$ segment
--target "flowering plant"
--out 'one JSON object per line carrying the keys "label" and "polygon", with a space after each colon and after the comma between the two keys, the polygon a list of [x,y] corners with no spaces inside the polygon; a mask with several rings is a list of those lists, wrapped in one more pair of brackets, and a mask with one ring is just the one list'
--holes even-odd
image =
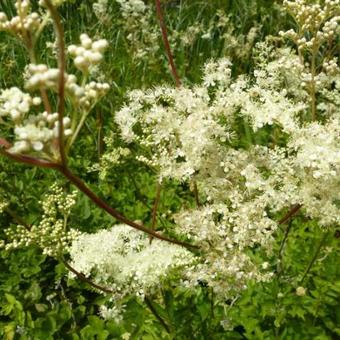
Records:
{"label": "flowering plant", "polygon": [[[24,87],[13,86],[0,90],[1,155],[16,162],[35,167],[52,170],[64,178],[51,186],[41,205],[43,210],[38,222],[29,223],[16,217],[16,226],[5,229],[5,238],[0,244],[4,251],[32,246],[40,247],[43,253],[62,263],[69,272],[69,278],[81,280],[107,297],[98,310],[102,317],[122,323],[132,301],[145,303],[169,335],[172,331],[154,304],[170,285],[175,285],[177,294],[199,294],[203,286],[213,295],[212,306],[222,311],[224,319],[219,326],[228,331],[233,329],[232,306],[253,283],[268,285],[283,274],[282,255],[296,215],[309,222],[311,230],[320,230],[324,235],[306,270],[298,273],[293,285],[298,297],[306,296],[306,289],[303,285],[327,240],[327,235],[339,225],[340,118],[339,111],[340,72],[335,52],[340,33],[337,25],[340,19],[338,0],[326,0],[323,5],[310,4],[303,0],[284,1],[283,5],[295,21],[295,28],[255,44],[255,28],[246,38],[249,49],[253,47],[253,70],[235,75],[232,55],[206,61],[201,81],[194,84],[182,80],[176,67],[171,44],[176,38],[169,39],[160,2],[156,0],[156,11],[169,64],[176,86],[164,85],[128,91],[123,105],[113,114],[110,135],[99,139],[99,161],[84,168],[90,173],[99,173],[99,186],[95,189],[76,174],[77,160],[82,154],[82,134],[92,113],[112,88],[99,69],[109,45],[109,41],[82,33],[79,38],[80,44],[66,44],[64,27],[57,7],[63,2],[43,0],[36,6],[27,0],[17,0],[15,4],[16,14],[12,17],[0,11],[0,29],[15,36],[28,52],[29,60],[24,71]],[[148,225],[145,216],[129,216],[114,208],[96,191],[124,166],[145,169],[156,187]],[[151,48],[159,48],[158,44],[150,45],[157,37],[151,6],[140,0],[117,0],[131,47],[135,60],[144,58]],[[72,212],[86,196],[100,210],[102,222],[113,216],[116,222],[92,232],[80,225]],[[40,62],[41,56],[37,54],[39,39],[51,21],[53,25],[56,41],[52,45],[57,60]],[[161,212],[162,198],[168,194],[173,189],[180,202]],[[93,7],[97,16],[105,14],[104,22],[110,19],[110,12],[104,13],[108,2],[99,0]],[[0,202],[0,211],[9,213],[15,219],[4,194]],[[276,242],[284,234],[278,250]],[[137,42],[141,33],[146,40]],[[213,32],[213,27],[202,39]],[[137,29],[141,21],[143,30]],[[189,27],[188,39],[193,30]]]}

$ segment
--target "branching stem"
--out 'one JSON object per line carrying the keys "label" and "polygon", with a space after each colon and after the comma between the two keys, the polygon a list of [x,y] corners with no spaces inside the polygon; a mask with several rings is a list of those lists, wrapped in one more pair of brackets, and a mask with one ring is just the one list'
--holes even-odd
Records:
{"label": "branching stem", "polygon": [[39,159],[29,156],[13,154],[5,150],[10,147],[10,143],[3,139],[0,139],[0,153],[20,163],[45,168],[55,169],[61,173],[74,185],[89,198],[100,208],[106,211],[110,215],[119,221],[158,239],[182,246],[191,249],[197,249],[197,246],[166,237],[143,225],[137,223],[127,218],[109,205],[92,191],[81,179],[72,173],[68,167],[61,164]]}
{"label": "branching stem", "polygon": [[69,264],[66,260],[62,260],[66,268],[74,274],[81,280],[94,288],[106,293],[110,294],[114,293],[114,291],[106,287],[99,285],[95,283],[91,280],[89,279],[83,274],[79,272]]}

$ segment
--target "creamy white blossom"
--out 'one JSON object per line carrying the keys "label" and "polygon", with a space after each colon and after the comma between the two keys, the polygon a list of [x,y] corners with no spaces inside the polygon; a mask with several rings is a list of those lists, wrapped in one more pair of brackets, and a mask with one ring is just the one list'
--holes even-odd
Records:
{"label": "creamy white blossom", "polygon": [[[149,238],[143,233],[132,229],[125,225],[114,225],[111,229],[99,231],[93,234],[83,234],[76,239],[73,243],[70,252],[72,262],[72,266],[87,277],[91,278],[96,282],[105,286],[114,291],[117,299],[124,297],[127,294],[132,294],[143,299],[146,295],[156,291],[159,287],[159,283],[174,269],[180,269],[193,261],[193,257],[191,253],[182,247],[164,242],[154,239],[151,244]],[[98,252],[98,246],[100,243],[100,252]]]}

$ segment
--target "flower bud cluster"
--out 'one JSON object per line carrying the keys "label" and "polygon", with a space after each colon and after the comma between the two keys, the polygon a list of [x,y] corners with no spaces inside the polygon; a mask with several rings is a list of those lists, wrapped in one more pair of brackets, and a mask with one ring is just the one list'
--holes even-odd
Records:
{"label": "flower bud cluster", "polygon": [[340,74],[340,69],[338,65],[338,61],[337,58],[334,58],[327,61],[326,59],[323,63],[323,67],[326,73],[330,76]]}
{"label": "flower bud cluster", "polygon": [[52,88],[56,89],[59,75],[59,69],[55,68],[50,68],[44,64],[30,64],[27,68],[27,72],[26,77],[28,78],[26,82],[26,88],[30,90],[45,88]]}
{"label": "flower bud cluster", "polygon": [[79,100],[79,104],[84,107],[88,109],[102,97],[107,93],[111,86],[107,83],[101,83],[93,81],[91,81],[91,82],[85,85],[84,88],[84,94]]}
{"label": "flower bud cluster", "polygon": [[103,58],[103,54],[108,46],[107,40],[103,39],[98,40],[94,41],[86,34],[81,34],[80,38],[80,42],[81,42],[80,46],[75,45],[71,45],[68,47],[68,51],[71,56],[74,57],[74,63],[77,68],[86,74],[88,72],[90,67],[97,64],[101,62]]}
{"label": "flower bud cluster", "polygon": [[18,15],[9,20],[6,14],[0,11],[0,31],[8,31],[17,34],[21,37],[25,37],[25,32],[34,32],[40,27],[41,21],[39,14],[35,12],[31,12],[31,5],[29,0],[23,0],[19,1],[15,1],[15,5]]}
{"label": "flower bud cluster", "polygon": [[130,149],[115,146],[116,137],[112,137],[108,137],[104,138],[104,143],[105,141],[106,146],[109,151],[104,153],[101,158],[100,163],[96,163],[90,167],[89,171],[95,171],[99,172],[99,178],[104,181],[115,166],[122,164],[131,153]]}
{"label": "flower bud cluster", "polygon": [[6,202],[1,199],[0,202],[0,213],[2,213],[8,205],[8,202]]}
{"label": "flower bud cluster", "polygon": [[[82,108],[89,109],[94,104],[103,96],[105,95],[110,88],[109,83],[101,83],[93,81],[83,86],[77,85],[77,77],[72,74],[65,74],[65,87],[66,93],[72,97],[75,103],[79,104]],[[26,88],[30,90],[41,89],[50,89],[56,91],[58,90],[59,69],[55,68],[50,68],[44,64],[30,64],[27,69],[27,75]]]}
{"label": "flower bud cluster", "polygon": [[[28,94],[13,86],[12,88],[0,91],[0,124],[10,119],[14,129],[15,141],[13,145],[8,151],[15,153],[44,152],[50,154],[54,153],[53,145],[52,141],[58,138],[59,130],[58,113],[52,113],[44,112],[37,115],[30,113],[31,107],[41,105],[41,97],[32,97]],[[64,131],[65,137],[69,137],[72,133],[71,126],[71,121],[69,117],[64,117]]]}
{"label": "flower bud cluster", "polygon": [[[48,153],[52,153],[52,141],[58,138],[59,132],[58,125],[59,127],[58,117],[58,113],[50,113],[44,112],[36,116],[30,115],[21,125],[17,125],[14,129],[16,140],[13,147],[8,150],[13,153],[28,153],[32,151],[40,152],[44,151]],[[64,117],[63,120],[65,137],[72,135],[72,130],[70,129],[71,121],[69,117]]]}
{"label": "flower bud cluster", "polygon": [[23,119],[25,115],[29,112],[32,105],[38,106],[42,103],[40,97],[31,97],[28,93],[23,93],[20,89],[16,87],[12,87],[12,88],[1,91],[0,96],[0,118],[8,116],[15,122],[17,122]]}
{"label": "flower bud cluster", "polygon": [[338,9],[340,5],[340,0],[335,0],[325,1],[323,8],[318,4],[308,4],[305,0],[289,1],[285,0],[283,3],[287,10],[294,18],[298,24],[300,29],[298,33],[293,30],[292,29],[286,32],[280,32],[281,36],[291,39],[296,43],[299,50],[315,50],[319,46],[333,38],[339,32],[338,30],[340,18]]}
{"label": "flower bud cluster", "polygon": [[29,228],[19,225],[13,229],[8,229],[5,231],[7,238],[10,242],[4,243],[3,246],[6,250],[16,249],[33,245],[39,246],[43,251],[43,253],[49,256],[56,257],[66,253],[69,251],[69,247],[73,241],[79,237],[80,232],[74,229],[67,230],[65,222],[73,206],[74,206],[77,193],[75,191],[67,196],[60,187],[53,185],[51,189],[51,195],[47,196],[45,200],[41,202],[43,210],[43,214],[40,223]]}

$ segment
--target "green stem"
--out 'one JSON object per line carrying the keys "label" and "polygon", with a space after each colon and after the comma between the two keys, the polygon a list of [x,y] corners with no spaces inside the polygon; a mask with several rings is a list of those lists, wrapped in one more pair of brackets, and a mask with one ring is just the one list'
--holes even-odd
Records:
{"label": "green stem", "polygon": [[316,89],[315,85],[316,67],[316,50],[315,46],[313,46],[313,50],[311,64],[311,87],[310,91],[311,99],[311,118],[313,121],[317,118],[316,115]]}
{"label": "green stem", "polygon": [[[156,226],[157,220],[157,213],[160,201],[160,199],[162,187],[161,183],[157,181],[156,194],[156,195],[153,206],[152,213],[152,221],[151,228],[154,232]],[[150,245],[151,243],[153,238],[152,235],[149,235]]]}
{"label": "green stem", "polygon": [[166,331],[166,332],[170,334],[171,332],[169,327],[158,313],[154,306],[153,305],[151,300],[147,297],[145,297],[145,302],[149,309],[156,318],[164,328]]}
{"label": "green stem", "polygon": [[301,280],[300,279],[300,284],[302,284],[318,257],[321,249],[325,242],[328,236],[328,235],[327,231],[323,236],[320,242],[314,255],[305,271]]}
{"label": "green stem", "polygon": [[290,221],[286,229],[283,240],[282,240],[279,251],[277,266],[277,270],[278,276],[280,276],[282,272],[283,267],[282,262],[283,253],[284,247],[288,238],[288,236],[290,232],[292,225],[292,221]]}
{"label": "green stem", "polygon": [[197,184],[197,183],[194,179],[193,186],[194,194],[195,198],[196,206],[199,207],[201,206],[199,198],[199,194]]}

